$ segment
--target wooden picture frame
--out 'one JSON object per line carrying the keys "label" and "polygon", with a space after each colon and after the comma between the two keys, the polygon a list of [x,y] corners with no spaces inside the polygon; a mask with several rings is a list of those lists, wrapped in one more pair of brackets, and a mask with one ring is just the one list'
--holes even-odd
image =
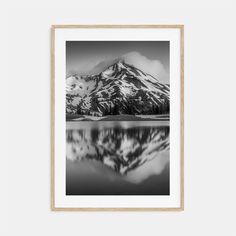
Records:
{"label": "wooden picture frame", "polygon": [[[184,209],[184,26],[182,25],[52,25],[51,28],[51,210],[54,211],[183,211]],[[69,205],[61,206],[56,205],[56,177],[55,175],[57,170],[55,164],[57,156],[56,155],[55,137],[56,125],[55,119],[57,115],[55,111],[55,107],[56,99],[55,94],[57,93],[55,85],[57,73],[56,72],[56,36],[57,38],[56,31],[59,30],[67,30],[67,29],[71,30],[82,29],[87,29],[85,30],[94,29],[101,30],[108,29],[119,29],[156,30],[177,30],[179,33],[179,53],[179,73],[180,73],[179,77],[180,89],[179,93],[180,109],[179,114],[180,118],[179,131],[180,136],[179,138],[180,142],[179,153],[179,182],[179,205],[176,207],[155,207],[157,206],[149,207],[115,207],[86,206],[84,207],[78,206],[67,206]]]}

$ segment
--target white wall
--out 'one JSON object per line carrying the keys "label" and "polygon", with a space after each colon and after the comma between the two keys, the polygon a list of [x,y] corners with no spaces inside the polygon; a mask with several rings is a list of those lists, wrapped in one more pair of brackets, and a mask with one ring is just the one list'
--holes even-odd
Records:
{"label": "white wall", "polygon": [[[4,198],[1,202],[1,214],[5,231],[1,235],[13,236],[18,235],[30,236],[53,235],[162,235],[236,235],[235,221],[236,201],[236,154],[235,150],[236,110],[236,66],[235,62],[236,44],[235,22],[236,22],[234,1],[172,1],[127,1],[123,0],[111,1],[54,1],[36,2],[23,0],[2,4],[2,22],[1,31],[8,31],[7,38],[0,34],[6,41],[0,54],[8,64],[5,68],[6,75],[1,78],[4,109],[8,109],[8,115],[3,112],[2,133],[4,141],[8,136],[8,146],[4,145],[1,150],[2,169],[1,174],[8,192],[3,191]],[[185,189],[185,211],[180,213],[163,212],[149,213],[102,213],[50,212],[50,39],[49,30],[51,24],[70,24],[80,24],[106,23],[113,24],[185,24]]]}

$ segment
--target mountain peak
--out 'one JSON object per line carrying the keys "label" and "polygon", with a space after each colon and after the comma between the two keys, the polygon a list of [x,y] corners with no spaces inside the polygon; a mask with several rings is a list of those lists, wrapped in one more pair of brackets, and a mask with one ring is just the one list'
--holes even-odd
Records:
{"label": "mountain peak", "polygon": [[127,67],[127,66],[124,60],[119,60],[117,61],[109,66],[109,67],[102,72],[100,72],[104,75],[102,76],[107,76],[105,75],[109,76],[111,75],[116,71],[120,71],[125,68]]}
{"label": "mountain peak", "polygon": [[126,68],[125,67],[126,64],[124,60],[120,59],[121,60],[118,60],[108,68],[112,68],[113,70],[117,70],[118,68],[118,70],[122,68]]}
{"label": "mountain peak", "polygon": [[122,59],[116,62],[118,63],[115,63],[119,66],[123,66],[125,63],[126,62]]}

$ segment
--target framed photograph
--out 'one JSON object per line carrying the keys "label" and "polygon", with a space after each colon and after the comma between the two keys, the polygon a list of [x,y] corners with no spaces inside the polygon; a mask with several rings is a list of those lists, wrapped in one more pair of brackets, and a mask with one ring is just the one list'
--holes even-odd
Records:
{"label": "framed photograph", "polygon": [[184,209],[184,82],[184,25],[54,25],[51,29],[51,209],[55,211],[180,211]]}

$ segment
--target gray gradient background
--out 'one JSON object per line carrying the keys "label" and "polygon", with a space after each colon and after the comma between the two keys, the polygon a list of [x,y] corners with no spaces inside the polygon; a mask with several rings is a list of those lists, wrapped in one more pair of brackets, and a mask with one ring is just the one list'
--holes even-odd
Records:
{"label": "gray gradient background", "polygon": [[72,74],[87,75],[96,74],[101,72],[108,66],[114,62],[118,58],[122,58],[128,63],[132,64],[138,68],[158,78],[161,82],[165,83],[169,83],[169,41],[66,41],[66,75],[68,76]]}

